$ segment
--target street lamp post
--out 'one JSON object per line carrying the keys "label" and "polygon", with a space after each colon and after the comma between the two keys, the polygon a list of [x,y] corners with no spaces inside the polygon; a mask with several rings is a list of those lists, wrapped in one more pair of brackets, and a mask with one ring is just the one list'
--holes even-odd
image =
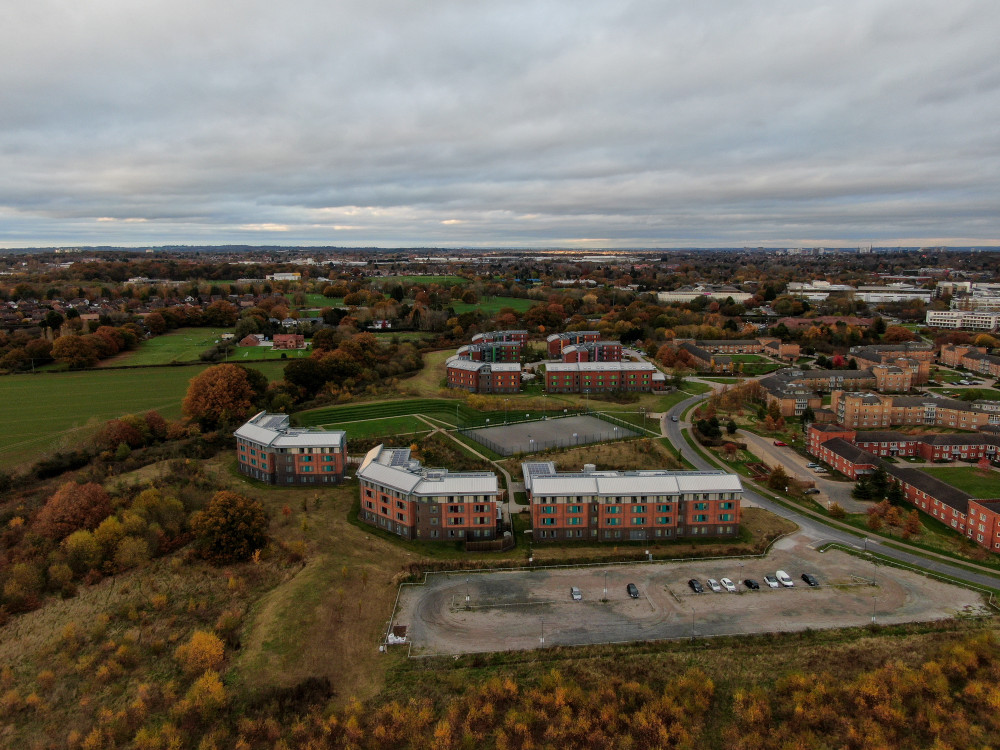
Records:
{"label": "street lamp post", "polygon": [[608,589],[607,584],[607,579],[608,571],[604,571],[604,599],[606,602],[607,598]]}
{"label": "street lamp post", "polygon": [[877,595],[873,595],[872,623],[874,626],[876,623],[876,617],[877,599]]}
{"label": "street lamp post", "polygon": [[469,588],[470,580],[467,576],[466,581],[466,605],[468,606],[470,602],[470,592]]}
{"label": "street lamp post", "polygon": [[739,576],[737,583],[739,584],[742,583],[743,577],[743,571],[744,563],[740,561],[739,566],[740,569]]}

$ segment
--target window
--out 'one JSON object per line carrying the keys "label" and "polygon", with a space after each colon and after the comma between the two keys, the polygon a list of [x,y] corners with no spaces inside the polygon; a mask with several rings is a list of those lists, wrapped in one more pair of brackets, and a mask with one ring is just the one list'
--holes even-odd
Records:
{"label": "window", "polygon": [[733,519],[733,514],[724,513],[719,515],[718,520],[723,522],[732,521]]}
{"label": "window", "polygon": [[620,508],[615,506],[610,506],[606,508],[606,512],[610,514],[615,514],[620,512]]}
{"label": "window", "polygon": [[555,519],[551,518],[545,518],[543,519],[542,520],[542,524],[545,525],[555,525]]}
{"label": "window", "polygon": [[607,519],[607,524],[610,526],[615,526],[619,525],[620,521],[619,519],[615,518],[609,518],[611,519]]}
{"label": "window", "polygon": [[645,525],[646,519],[645,517],[632,517],[632,525]]}
{"label": "window", "polygon": [[582,519],[578,517],[572,517],[568,519],[568,524],[571,525],[579,525],[582,523]]}
{"label": "window", "polygon": [[704,510],[708,509],[709,506],[707,502],[698,502],[693,506],[697,510]]}
{"label": "window", "polygon": [[542,513],[547,514],[555,514],[556,510],[555,506],[549,505],[541,507]]}
{"label": "window", "polygon": [[668,504],[665,504],[661,505],[657,505],[656,509],[658,513],[659,512],[670,512],[671,508],[672,507]]}
{"label": "window", "polygon": [[734,505],[732,502],[724,502],[719,504],[719,509],[722,510],[726,510],[733,509]]}
{"label": "window", "polygon": [[671,518],[668,516],[657,517],[657,524],[666,525],[671,522]]}
{"label": "window", "polygon": [[707,514],[698,514],[693,517],[693,522],[704,522],[708,520]]}
{"label": "window", "polygon": [[645,513],[646,511],[646,506],[644,505],[637,505],[633,507],[633,512],[636,513]]}
{"label": "window", "polygon": [[581,513],[582,511],[582,506],[577,505],[573,505],[568,507],[568,512],[571,513]]}

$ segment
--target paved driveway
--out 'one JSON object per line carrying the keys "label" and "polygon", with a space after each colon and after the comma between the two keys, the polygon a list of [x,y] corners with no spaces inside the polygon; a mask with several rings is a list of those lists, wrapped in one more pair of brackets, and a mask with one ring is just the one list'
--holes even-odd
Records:
{"label": "paved driveway", "polygon": [[780,464],[791,477],[807,481],[813,481],[821,492],[815,499],[826,504],[836,502],[847,511],[852,513],[865,512],[872,504],[858,501],[851,497],[852,483],[827,479],[808,468],[809,459],[804,458],[791,447],[773,446],[773,440],[759,436],[745,430],[739,430],[738,435],[747,444],[751,451],[766,463],[772,466]]}

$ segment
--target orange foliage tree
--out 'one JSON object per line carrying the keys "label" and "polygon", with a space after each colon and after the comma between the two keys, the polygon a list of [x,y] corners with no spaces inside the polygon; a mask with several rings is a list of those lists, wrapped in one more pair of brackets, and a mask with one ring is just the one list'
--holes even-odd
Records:
{"label": "orange foliage tree", "polygon": [[183,413],[206,428],[213,428],[225,423],[231,423],[243,420],[247,417],[253,405],[255,393],[244,368],[233,364],[220,364],[207,369],[191,380],[182,405]]}
{"label": "orange foliage tree", "polygon": [[205,558],[218,564],[226,564],[248,560],[254,552],[266,546],[269,521],[267,513],[259,501],[247,498],[227,490],[216,493],[206,507],[192,517],[191,527],[197,538],[197,545]]}
{"label": "orange foliage tree", "polygon": [[224,645],[220,638],[210,631],[196,630],[188,641],[178,647],[175,651],[175,656],[186,673],[195,674],[210,670],[217,670],[221,667],[224,655]]}
{"label": "orange foliage tree", "polygon": [[34,523],[34,529],[39,535],[58,540],[80,529],[93,529],[111,513],[111,504],[109,496],[102,486],[94,483],[80,484],[70,482],[61,486],[49,499],[39,512]]}

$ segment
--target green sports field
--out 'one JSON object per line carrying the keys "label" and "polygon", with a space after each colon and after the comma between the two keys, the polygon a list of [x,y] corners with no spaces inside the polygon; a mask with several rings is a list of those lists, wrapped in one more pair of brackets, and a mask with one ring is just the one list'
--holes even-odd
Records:
{"label": "green sports field", "polygon": [[935,467],[921,468],[920,470],[957,488],[970,494],[974,497],[988,499],[1000,498],[1000,473],[992,471],[985,475],[976,467],[968,466],[960,467]]}
{"label": "green sports field", "polygon": [[[157,410],[166,418],[179,418],[180,405],[190,380],[208,365],[195,366],[107,370],[0,377],[0,402],[5,406],[0,412],[0,467],[9,468],[31,463],[48,452],[73,450],[79,441],[91,435],[107,420],[126,414]],[[277,361],[250,365],[273,380],[282,378],[283,364]]]}

